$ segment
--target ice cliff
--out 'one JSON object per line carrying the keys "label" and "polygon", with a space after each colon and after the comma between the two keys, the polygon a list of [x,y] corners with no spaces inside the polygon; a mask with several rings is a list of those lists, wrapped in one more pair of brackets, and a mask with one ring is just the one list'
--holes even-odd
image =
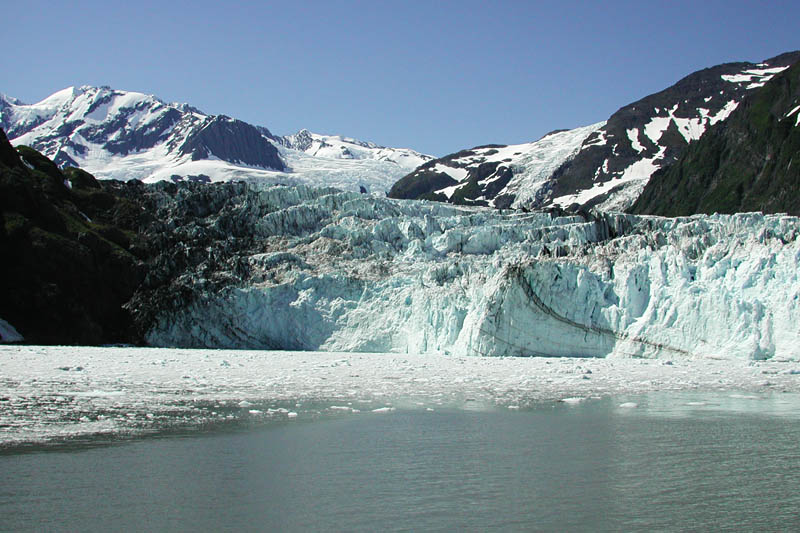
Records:
{"label": "ice cliff", "polygon": [[191,184],[151,186],[147,194],[158,214],[150,233],[164,235],[147,281],[129,305],[153,346],[252,348],[438,353],[493,356],[518,355],[655,357],[800,358],[800,283],[798,279],[800,219],[777,215],[746,214],[667,218],[599,213],[563,216],[559,212],[525,213],[461,207],[430,202],[394,200],[332,190],[297,187],[260,188],[242,183],[206,186]]}

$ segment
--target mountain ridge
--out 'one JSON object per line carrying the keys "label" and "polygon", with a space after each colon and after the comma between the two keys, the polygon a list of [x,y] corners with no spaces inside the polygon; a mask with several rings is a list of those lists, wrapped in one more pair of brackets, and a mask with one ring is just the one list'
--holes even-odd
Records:
{"label": "mountain ridge", "polygon": [[[718,65],[689,74],[668,88],[624,106],[593,129],[588,126],[572,130],[570,149],[559,153],[543,153],[542,144],[548,137],[518,146],[504,161],[486,158],[493,155],[479,147],[461,151],[429,162],[401,179],[388,193],[395,198],[423,198],[456,203],[532,209],[545,207],[578,208],[598,207],[602,209],[624,210],[630,207],[655,171],[674,163],[690,144],[700,138],[705,130],[730,116],[747,93],[761,88],[774,76],[800,59],[800,52],[788,52],[759,63],[740,62]],[[513,147],[495,144],[494,150]],[[490,170],[485,163],[496,163]],[[524,188],[514,185],[524,181]],[[534,161],[524,161],[525,156]]]}
{"label": "mountain ridge", "polygon": [[[431,157],[408,149],[392,148],[340,136],[326,136],[302,130],[296,135],[276,136],[267,127],[254,125],[223,115],[208,115],[188,104],[168,103],[152,95],[113,89],[107,86],[82,86],[63,89],[35,104],[25,104],[14,98],[0,97],[0,124],[14,145],[30,145],[62,166],[80,167],[95,174],[98,178],[211,182],[238,179],[254,179],[274,183],[329,185],[357,191],[362,187],[378,192],[388,189],[395,180]],[[298,135],[305,132],[310,144],[305,148],[295,141]]]}

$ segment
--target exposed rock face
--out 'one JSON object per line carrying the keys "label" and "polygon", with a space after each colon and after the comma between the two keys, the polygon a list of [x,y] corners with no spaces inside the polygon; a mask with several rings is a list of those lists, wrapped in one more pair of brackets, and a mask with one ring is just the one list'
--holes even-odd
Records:
{"label": "exposed rock face", "polygon": [[138,207],[103,190],[93,177],[76,169],[61,171],[51,161],[30,148],[20,148],[18,155],[0,129],[0,258],[0,316],[29,343],[92,344],[139,341],[130,314],[122,307],[132,296],[143,275],[142,264],[136,255],[136,231],[143,216]]}
{"label": "exposed rock face", "polygon": [[241,121],[222,116],[215,116],[196,132],[185,140],[178,151],[183,155],[190,155],[193,161],[205,159],[215,156],[223,160],[277,170],[281,170],[285,168],[276,148],[253,126]]}
{"label": "exposed rock face", "polygon": [[792,52],[758,63],[730,63],[695,72],[668,88],[621,108],[604,123],[568,131],[555,132],[536,142],[520,145],[478,147],[429,162],[402,179],[391,189],[390,196],[396,198],[427,198],[459,204],[535,208],[550,206],[585,208],[597,206],[605,210],[626,210],[634,202],[654,172],[672,164],[710,127],[725,120],[736,108],[747,94],[759,91],[774,76],[799,60],[800,52]]}
{"label": "exposed rock face", "polygon": [[800,216],[800,80],[800,63],[779,74],[763,88],[745,98],[728,120],[713,127],[679,159],[677,163],[655,174],[633,207],[631,212],[675,216],[697,213],[730,213],[747,211],[784,212]]}

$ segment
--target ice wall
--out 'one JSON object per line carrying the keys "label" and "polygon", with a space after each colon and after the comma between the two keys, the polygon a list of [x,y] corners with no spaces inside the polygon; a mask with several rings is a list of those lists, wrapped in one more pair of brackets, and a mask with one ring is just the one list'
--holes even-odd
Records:
{"label": "ice wall", "polygon": [[[602,214],[571,216],[462,208],[435,203],[393,200],[327,190],[277,187],[263,190],[244,188],[242,194],[219,204],[204,215],[203,225],[233,225],[252,234],[252,244],[236,252],[236,272],[210,272],[205,268],[183,273],[175,282],[192,296],[179,306],[160,313],[149,327],[147,340],[157,346],[213,347],[438,353],[465,355],[515,355],[665,357],[800,358],[799,219],[756,214],[700,216],[678,219]],[[230,277],[230,284],[209,284],[208,277]],[[164,202],[165,217],[179,210]]]}

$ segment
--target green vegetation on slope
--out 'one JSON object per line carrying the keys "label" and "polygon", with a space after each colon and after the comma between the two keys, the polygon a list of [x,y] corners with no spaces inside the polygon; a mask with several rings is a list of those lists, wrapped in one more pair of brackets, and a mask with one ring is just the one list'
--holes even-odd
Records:
{"label": "green vegetation on slope", "polygon": [[632,208],[632,213],[671,216],[681,216],[699,213],[728,213],[758,211],[769,213],[784,212],[800,216],[800,128],[797,124],[800,102],[800,63],[797,63],[745,98],[727,120],[712,127],[673,165],[661,170],[654,175]]}

